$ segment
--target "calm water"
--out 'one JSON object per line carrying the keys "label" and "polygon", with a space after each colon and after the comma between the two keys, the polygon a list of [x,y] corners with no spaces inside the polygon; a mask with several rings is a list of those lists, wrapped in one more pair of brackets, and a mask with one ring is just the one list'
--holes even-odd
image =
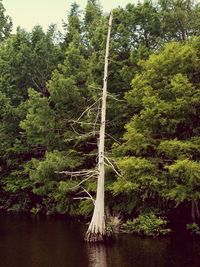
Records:
{"label": "calm water", "polygon": [[200,267],[200,239],[177,237],[172,237],[160,240],[155,240],[127,235],[119,235],[116,242],[107,246],[99,245],[88,245],[82,241],[84,229],[82,224],[78,222],[63,218],[47,217],[34,217],[23,215],[10,215],[0,214],[0,267],[87,267],[157,267]]}

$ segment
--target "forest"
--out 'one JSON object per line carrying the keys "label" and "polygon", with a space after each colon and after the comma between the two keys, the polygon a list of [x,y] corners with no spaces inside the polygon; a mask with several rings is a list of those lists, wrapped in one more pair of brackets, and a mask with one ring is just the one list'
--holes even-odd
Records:
{"label": "forest", "polygon": [[[200,52],[200,2],[191,0],[146,0],[140,3],[130,3],[125,8],[117,7],[113,10],[113,19],[110,43],[105,151],[105,210],[108,223],[108,231],[114,231],[120,226],[121,231],[152,236],[168,234],[172,230],[188,231],[200,235]],[[16,32],[12,34],[12,18],[6,15],[2,0],[0,0],[0,190],[0,210],[11,212],[29,212],[33,214],[62,214],[88,221],[92,215],[97,184],[95,169],[97,158],[101,95],[103,81],[104,59],[109,14],[105,14],[98,0],[89,0],[84,11],[76,3],[72,4],[67,21],[63,21],[63,33],[59,32],[56,25],[50,25],[46,32],[37,24],[30,33],[19,27]]]}

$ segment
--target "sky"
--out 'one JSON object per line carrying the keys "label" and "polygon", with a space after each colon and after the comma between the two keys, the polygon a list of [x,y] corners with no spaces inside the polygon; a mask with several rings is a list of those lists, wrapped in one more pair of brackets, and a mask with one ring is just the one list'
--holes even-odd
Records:
{"label": "sky", "polygon": [[[70,5],[75,1],[73,0],[3,0],[3,4],[6,10],[5,14],[11,16],[13,23],[13,31],[14,33],[18,25],[30,32],[34,26],[38,24],[42,26],[45,31],[51,23],[57,24],[60,30],[62,29],[62,20],[67,21],[67,14],[70,9]],[[135,0],[100,0],[100,4],[102,5],[104,12],[109,12],[111,9],[119,6],[124,7],[129,3]],[[75,0],[81,7],[83,9],[84,9],[88,0]]]}

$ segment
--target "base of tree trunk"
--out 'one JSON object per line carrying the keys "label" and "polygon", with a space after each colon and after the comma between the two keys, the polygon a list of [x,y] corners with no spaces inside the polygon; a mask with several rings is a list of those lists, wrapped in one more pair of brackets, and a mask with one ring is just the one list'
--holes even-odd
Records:
{"label": "base of tree trunk", "polygon": [[112,240],[112,236],[110,234],[106,234],[104,235],[97,233],[99,234],[91,233],[86,233],[85,239],[83,239],[87,242],[92,243],[101,243],[105,242],[104,243]]}
{"label": "base of tree trunk", "polygon": [[85,241],[88,242],[96,243],[97,242],[104,242],[104,235],[101,234],[87,233],[85,237]]}

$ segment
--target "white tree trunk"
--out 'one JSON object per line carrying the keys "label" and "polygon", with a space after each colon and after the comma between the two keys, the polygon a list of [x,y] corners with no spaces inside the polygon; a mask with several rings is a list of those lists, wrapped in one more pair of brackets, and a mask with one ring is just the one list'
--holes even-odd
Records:
{"label": "white tree trunk", "polygon": [[106,45],[105,62],[104,68],[103,89],[102,97],[101,118],[101,122],[99,138],[98,155],[98,167],[99,175],[98,173],[97,193],[93,215],[92,219],[87,232],[86,236],[86,240],[90,242],[104,241],[103,240],[106,234],[105,218],[104,205],[104,181],[105,177],[104,162],[104,158],[105,136],[106,114],[107,85],[108,75],[108,64],[109,50],[110,38],[112,23],[112,12],[111,10],[109,21],[109,22]]}

